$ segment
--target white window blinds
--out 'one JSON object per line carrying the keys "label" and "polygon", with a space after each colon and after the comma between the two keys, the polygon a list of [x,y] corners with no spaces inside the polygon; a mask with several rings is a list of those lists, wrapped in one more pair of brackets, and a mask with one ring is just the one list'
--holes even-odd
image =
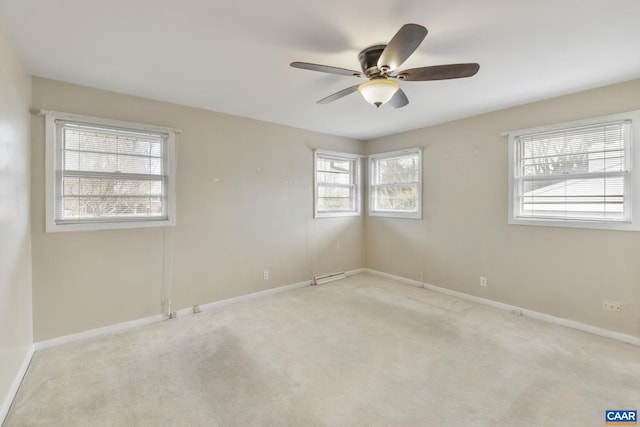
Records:
{"label": "white window blinds", "polygon": [[176,137],[178,129],[54,111],[42,110],[45,120],[46,166],[46,231],[51,232],[173,226],[176,222],[175,188],[176,184]]}
{"label": "white window blinds", "polygon": [[517,136],[513,137],[515,159],[514,176],[514,217],[519,218],[613,222],[630,221],[629,173],[630,169],[630,121],[623,120]]}
{"label": "white window blinds", "polygon": [[61,120],[55,120],[56,137],[55,186],[55,224],[86,222],[101,222],[167,220],[168,213],[167,200],[167,133],[140,131],[110,126]]}

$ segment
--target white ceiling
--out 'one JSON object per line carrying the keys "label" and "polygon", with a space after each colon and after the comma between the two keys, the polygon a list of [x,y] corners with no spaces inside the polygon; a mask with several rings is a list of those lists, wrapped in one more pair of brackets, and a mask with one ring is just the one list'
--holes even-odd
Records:
{"label": "white ceiling", "polygon": [[[391,134],[519,104],[640,77],[640,0],[409,0],[327,1],[291,0],[255,1],[219,0],[0,0],[0,26],[33,75],[338,135],[362,139]],[[482,68],[474,78],[429,82],[400,82],[411,103],[397,110],[387,105],[377,110],[356,93],[324,106],[315,101],[363,80],[352,77],[332,75],[290,68],[290,61],[309,62],[359,70],[358,52],[372,44],[385,44],[403,24],[412,22],[427,26],[429,33],[423,43],[401,69],[460,62],[479,62]]]}

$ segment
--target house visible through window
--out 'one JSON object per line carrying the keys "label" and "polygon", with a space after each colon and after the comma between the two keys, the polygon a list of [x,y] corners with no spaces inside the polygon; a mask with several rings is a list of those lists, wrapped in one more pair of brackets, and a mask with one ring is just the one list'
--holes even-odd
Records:
{"label": "house visible through window", "polygon": [[369,157],[370,183],[369,214],[376,216],[389,216],[420,219],[421,215],[421,149],[410,149],[373,155]]}
{"label": "house visible through window", "polygon": [[632,222],[632,140],[630,115],[618,115],[582,123],[562,125],[531,131],[521,131],[510,134],[510,209],[510,222],[518,223],[534,222],[538,224],[560,225],[564,223],[581,224],[628,224]]}
{"label": "house visible through window", "polygon": [[171,225],[174,220],[173,172],[174,132],[160,128],[50,112],[47,116],[48,186],[47,220],[48,231],[129,227],[136,226]]}
{"label": "house visible through window", "polygon": [[350,216],[360,215],[361,208],[360,185],[360,157],[353,154],[328,152],[317,150],[315,154],[315,217]]}

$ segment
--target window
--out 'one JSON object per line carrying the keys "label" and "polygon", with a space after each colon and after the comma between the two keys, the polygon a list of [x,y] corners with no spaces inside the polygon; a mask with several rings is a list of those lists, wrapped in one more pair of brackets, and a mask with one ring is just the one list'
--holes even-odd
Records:
{"label": "window", "polygon": [[358,216],[361,210],[360,183],[360,156],[356,155],[315,150],[314,154],[315,162],[315,217]]}
{"label": "window", "polygon": [[46,117],[47,175],[47,231],[86,230],[175,225],[175,202],[174,198],[175,176],[175,130],[163,128],[47,111]]}
{"label": "window", "polygon": [[421,160],[421,149],[417,148],[373,155],[369,157],[370,183],[369,215],[421,219],[421,177],[422,173]]}
{"label": "window", "polygon": [[517,131],[509,134],[510,183],[509,221],[514,224],[525,224],[622,229],[635,229],[632,219],[632,187],[636,178],[632,174],[632,120],[638,117],[638,112],[624,114],[530,130]]}

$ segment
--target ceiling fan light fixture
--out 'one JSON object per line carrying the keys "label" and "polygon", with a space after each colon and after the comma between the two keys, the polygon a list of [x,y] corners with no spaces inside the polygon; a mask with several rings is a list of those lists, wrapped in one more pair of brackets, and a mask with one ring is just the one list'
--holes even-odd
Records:
{"label": "ceiling fan light fixture", "polygon": [[358,85],[358,90],[362,95],[366,101],[378,107],[388,102],[399,89],[400,85],[395,81],[384,78],[377,78]]}
{"label": "ceiling fan light fixture", "polygon": [[[399,30],[386,45],[376,45],[370,46],[361,51],[358,56],[362,72],[331,66],[302,62],[291,62],[291,67],[333,74],[364,78],[370,79],[363,84],[350,86],[317,101],[318,104],[327,104],[359,91],[367,102],[379,107],[383,104],[388,103],[394,108],[402,108],[409,104],[408,98],[397,82],[399,80],[410,82],[444,80],[464,78],[473,76],[478,72],[480,65],[476,63],[447,64],[414,68],[395,72],[416,50],[429,31],[424,26],[410,23],[402,26]],[[395,75],[389,74],[394,69]]]}

